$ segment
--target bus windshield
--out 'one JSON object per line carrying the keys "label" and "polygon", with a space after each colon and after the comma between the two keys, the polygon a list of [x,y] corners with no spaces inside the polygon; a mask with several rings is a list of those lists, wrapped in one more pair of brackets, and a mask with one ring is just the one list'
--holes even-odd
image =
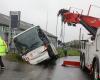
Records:
{"label": "bus windshield", "polygon": [[31,28],[25,31],[18,35],[14,38],[14,42],[17,49],[20,54],[24,54],[30,52],[30,51],[35,49],[43,45],[43,41],[40,39],[38,31],[38,27],[34,27],[32,28]]}

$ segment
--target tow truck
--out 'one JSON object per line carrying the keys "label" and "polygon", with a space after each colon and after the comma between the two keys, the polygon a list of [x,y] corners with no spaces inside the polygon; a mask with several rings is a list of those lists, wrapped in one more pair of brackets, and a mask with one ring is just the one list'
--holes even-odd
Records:
{"label": "tow truck", "polygon": [[[80,55],[80,67],[83,71],[84,70],[87,68],[89,72],[90,76],[91,74],[91,79],[94,80],[100,80],[100,41],[99,43],[100,39],[100,18],[93,17],[88,15],[84,15],[81,13],[76,12],[75,14],[75,12],[71,12],[69,8],[69,10],[64,9],[60,9],[57,15],[62,17],[61,18],[62,23],[66,24],[67,22],[68,26],[74,25],[72,26],[76,26],[76,24],[80,24],[84,26],[83,27],[89,31],[92,36],[91,39],[91,41],[87,40],[81,40],[80,43],[81,41]],[[70,62],[64,62],[67,64]],[[70,63],[73,64],[74,64],[74,62]],[[90,12],[90,7],[89,10]],[[79,66],[79,63],[77,63],[78,64]],[[91,5],[90,6],[91,8]]]}

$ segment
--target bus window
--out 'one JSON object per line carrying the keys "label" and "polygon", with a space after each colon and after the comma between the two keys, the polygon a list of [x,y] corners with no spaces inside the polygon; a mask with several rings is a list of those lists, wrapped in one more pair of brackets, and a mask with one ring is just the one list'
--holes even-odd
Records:
{"label": "bus window", "polygon": [[25,52],[28,52],[41,46],[42,44],[43,46],[43,41],[39,38],[38,33],[36,28],[33,28],[27,31],[22,34],[20,34],[20,36],[14,38],[14,42],[16,47],[21,54],[25,54]]}

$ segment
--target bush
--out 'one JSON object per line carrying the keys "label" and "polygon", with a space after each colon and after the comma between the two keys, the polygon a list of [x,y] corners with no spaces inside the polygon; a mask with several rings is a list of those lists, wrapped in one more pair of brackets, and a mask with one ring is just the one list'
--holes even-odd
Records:
{"label": "bush", "polygon": [[64,52],[62,48],[57,48],[58,56],[59,57],[64,57],[64,55],[65,57]]}

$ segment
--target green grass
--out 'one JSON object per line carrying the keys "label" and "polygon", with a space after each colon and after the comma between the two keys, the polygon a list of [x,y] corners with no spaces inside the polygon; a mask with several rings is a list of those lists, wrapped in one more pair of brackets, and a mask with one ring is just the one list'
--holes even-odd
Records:
{"label": "green grass", "polygon": [[6,59],[10,61],[17,62],[26,63],[21,57],[21,56],[15,53],[8,53],[5,57]]}
{"label": "green grass", "polygon": [[[79,56],[80,54],[81,53],[77,50],[75,49],[68,49],[67,51],[67,55],[70,56]],[[64,55],[65,57],[64,52],[62,48],[59,48],[57,49],[58,53],[58,57],[64,57]]]}
{"label": "green grass", "polygon": [[78,50],[74,49],[69,49],[68,52],[68,56],[79,56],[80,54],[80,52]]}

